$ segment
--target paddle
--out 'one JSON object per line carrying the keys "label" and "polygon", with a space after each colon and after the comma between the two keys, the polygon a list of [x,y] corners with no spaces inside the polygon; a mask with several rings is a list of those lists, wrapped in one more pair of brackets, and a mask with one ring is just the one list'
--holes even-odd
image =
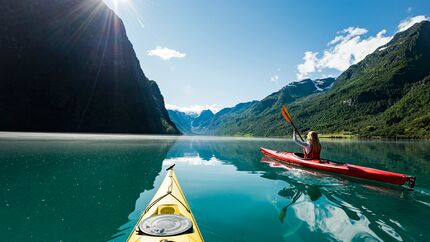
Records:
{"label": "paddle", "polygon": [[299,135],[300,138],[303,142],[304,140],[301,135],[299,131],[296,127],[294,123],[293,122],[292,118],[285,105],[283,105],[282,104],[281,113],[284,118],[288,123],[292,124],[292,125]]}
{"label": "paddle", "polygon": [[303,193],[299,190],[294,194],[291,202],[287,205],[282,208],[278,217],[278,218],[282,224],[283,223],[285,219],[288,207],[295,203],[301,196],[302,194]]}

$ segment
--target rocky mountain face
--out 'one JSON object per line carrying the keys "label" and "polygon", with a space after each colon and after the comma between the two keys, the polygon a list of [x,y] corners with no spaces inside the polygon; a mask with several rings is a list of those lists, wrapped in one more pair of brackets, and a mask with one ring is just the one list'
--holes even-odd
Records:
{"label": "rocky mountain face", "polygon": [[0,109],[3,115],[0,119],[0,130],[5,131],[86,132],[115,133],[146,133],[177,134],[178,130],[171,120],[164,106],[164,101],[156,83],[148,79],[143,72],[130,42],[127,37],[123,22],[100,0],[21,0],[19,1],[0,1]]}
{"label": "rocky mountain face", "polygon": [[179,131],[183,134],[187,135],[191,135],[193,134],[192,129],[192,124],[193,120],[197,118],[199,114],[182,112],[175,110],[168,110],[168,115],[169,113],[170,118],[175,124]]}
{"label": "rocky mountain face", "polygon": [[214,113],[210,110],[203,110],[198,117],[196,117],[193,121],[192,126],[195,127],[199,127],[203,125],[209,121],[214,117]]}
{"label": "rocky mountain face", "polygon": [[214,113],[210,110],[203,110],[200,114],[194,113],[188,113],[182,112],[175,110],[168,110],[171,119],[176,125],[182,134],[190,135],[203,134],[207,134],[207,125],[214,116]]}

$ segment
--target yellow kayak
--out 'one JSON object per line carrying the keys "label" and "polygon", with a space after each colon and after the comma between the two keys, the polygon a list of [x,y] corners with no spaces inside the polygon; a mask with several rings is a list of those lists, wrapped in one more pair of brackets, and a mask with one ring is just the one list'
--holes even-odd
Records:
{"label": "yellow kayak", "polygon": [[203,238],[189,206],[186,200],[173,169],[172,169],[174,165],[167,169],[168,172],[157,192],[141,216],[133,231],[130,235],[127,241],[133,242],[137,241],[154,242],[198,242],[203,241]]}

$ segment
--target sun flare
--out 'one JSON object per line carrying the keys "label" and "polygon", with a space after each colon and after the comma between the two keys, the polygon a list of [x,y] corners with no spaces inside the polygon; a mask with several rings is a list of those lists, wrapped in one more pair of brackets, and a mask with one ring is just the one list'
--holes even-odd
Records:
{"label": "sun flare", "polygon": [[113,4],[116,11],[117,10],[119,5],[121,5],[128,2],[130,0],[113,0]]}

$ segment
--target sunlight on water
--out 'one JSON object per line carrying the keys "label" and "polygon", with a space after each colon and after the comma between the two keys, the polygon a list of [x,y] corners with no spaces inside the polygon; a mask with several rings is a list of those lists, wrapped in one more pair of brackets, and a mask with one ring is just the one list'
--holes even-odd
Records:
{"label": "sunlight on water", "polygon": [[170,166],[174,164],[184,165],[201,166],[209,166],[220,165],[223,163],[214,157],[210,158],[210,160],[203,160],[201,157],[197,156],[185,156],[187,157],[182,157],[166,159],[163,161],[163,165],[166,166]]}

